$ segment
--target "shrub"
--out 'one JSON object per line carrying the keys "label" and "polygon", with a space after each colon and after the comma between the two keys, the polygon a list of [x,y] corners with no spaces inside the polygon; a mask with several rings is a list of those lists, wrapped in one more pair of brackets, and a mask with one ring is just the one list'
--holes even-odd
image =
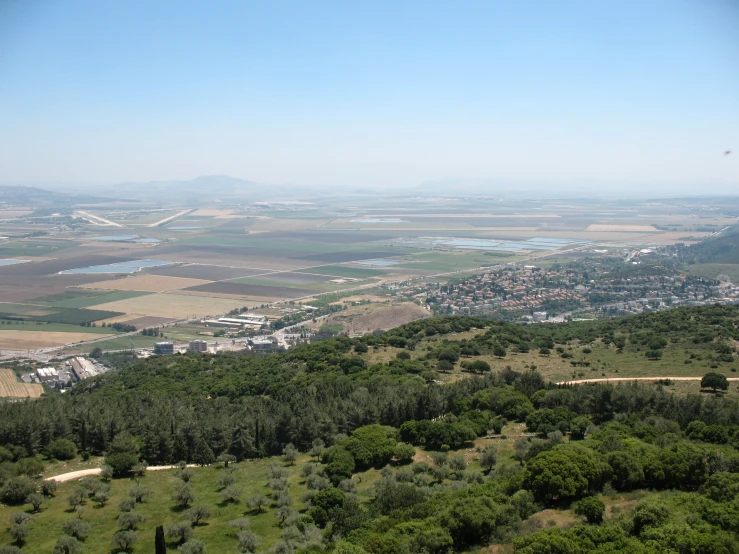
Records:
{"label": "shrub", "polygon": [[171,539],[184,543],[193,536],[193,531],[189,521],[182,521],[171,525],[166,528],[166,535]]}
{"label": "shrub", "polygon": [[64,533],[81,541],[84,541],[89,534],[90,530],[90,524],[79,519],[69,519],[63,523],[62,528]]}
{"label": "shrub", "polygon": [[58,460],[69,460],[75,458],[77,454],[77,449],[75,444],[70,440],[62,438],[58,438],[50,443],[46,450],[47,455]]}
{"label": "shrub", "polygon": [[71,536],[66,535],[62,535],[58,537],[53,553],[54,554],[80,554],[83,550],[82,543],[77,539]]}
{"label": "shrub", "polygon": [[24,475],[19,476],[8,479],[0,492],[0,499],[3,503],[11,505],[17,505],[25,503],[27,497],[31,494],[36,492],[37,488],[37,482],[33,479]]}
{"label": "shrub", "polygon": [[589,524],[598,524],[602,522],[605,509],[605,505],[601,499],[592,496],[583,499],[576,503],[574,507],[575,514],[581,516],[585,517]]}

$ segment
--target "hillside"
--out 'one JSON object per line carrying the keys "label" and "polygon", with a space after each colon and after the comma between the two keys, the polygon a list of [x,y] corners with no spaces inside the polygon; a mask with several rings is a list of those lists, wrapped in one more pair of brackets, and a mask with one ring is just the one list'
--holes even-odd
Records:
{"label": "hillside", "polygon": [[[592,373],[587,358],[609,356],[607,371],[617,371],[621,360],[631,360],[634,370],[668,358],[667,371],[731,372],[736,365],[739,308],[710,306],[595,322],[523,326],[464,317],[421,319],[376,336],[332,339],[261,359],[228,354],[155,357],[79,385],[68,395],[0,405],[1,500],[17,506],[0,509],[3,522],[14,512],[31,509],[24,494],[40,486],[27,479],[58,456],[103,455],[120,476],[107,483],[98,478],[62,484],[54,495],[41,496],[41,510],[27,526],[27,552],[49,552],[79,504],[82,520],[91,525],[84,551],[105,551],[131,518],[118,519],[119,505],[132,486],[144,486],[152,494],[130,508],[147,519],[136,524],[134,552],[152,552],[155,526],[171,525],[195,515],[171,496],[182,488],[195,494],[189,506],[205,505],[210,513],[199,525],[183,524],[194,536],[183,552],[205,552],[390,553],[479,552],[487,544],[496,552],[739,552],[739,503],[739,410],[735,399],[715,393],[672,394],[667,387],[648,384],[597,384],[558,388],[531,366],[556,362],[571,371]],[[186,462],[209,466],[178,476],[176,469],[131,476],[141,458],[151,464]],[[239,533],[229,522],[245,516],[261,543],[256,549],[246,548],[253,536]],[[12,543],[12,533],[0,533],[0,545]],[[215,459],[237,461],[227,469]],[[177,538],[168,538],[170,549],[179,546]]]}
{"label": "hillside", "polygon": [[679,249],[680,254],[687,263],[692,264],[704,264],[708,263],[723,264],[739,264],[739,225],[734,225],[718,236],[709,238],[690,246],[684,246]]}

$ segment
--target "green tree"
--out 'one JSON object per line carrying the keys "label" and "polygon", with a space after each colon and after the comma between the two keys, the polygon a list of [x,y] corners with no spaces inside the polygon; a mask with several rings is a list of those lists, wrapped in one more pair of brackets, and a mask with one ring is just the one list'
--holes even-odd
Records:
{"label": "green tree", "polygon": [[62,535],[58,537],[53,553],[54,554],[80,554],[83,550],[82,543],[77,539],[71,536],[66,535]]}
{"label": "green tree", "polygon": [[184,543],[193,536],[193,531],[189,521],[181,521],[168,526],[166,529],[166,534],[169,538],[177,541],[181,543]]}
{"label": "green tree", "polygon": [[155,554],[166,554],[167,550],[163,525],[156,526],[155,539]]}
{"label": "green tree", "polygon": [[497,462],[497,455],[498,453],[496,445],[488,444],[483,450],[481,454],[480,461],[481,466],[489,472]]}
{"label": "green tree", "polygon": [[90,524],[80,519],[69,519],[64,522],[62,526],[64,533],[81,541],[84,541],[90,533]]}
{"label": "green tree", "polygon": [[298,451],[292,443],[288,443],[283,450],[283,461],[288,463],[293,466],[299,455]]}
{"label": "green tree", "polygon": [[212,515],[211,511],[207,505],[202,504],[193,507],[188,511],[187,516],[191,522],[193,526],[199,525],[201,521],[208,519]]}
{"label": "green tree", "polygon": [[238,547],[240,552],[250,554],[254,553],[261,543],[261,539],[254,533],[247,530],[243,530],[238,533]]}
{"label": "green tree", "polygon": [[41,494],[35,492],[28,495],[25,502],[32,504],[34,513],[40,512],[40,508],[43,502],[47,499]]}
{"label": "green tree", "polygon": [[12,477],[7,480],[0,491],[0,499],[3,503],[11,505],[17,505],[25,503],[27,497],[31,494],[36,492],[38,484],[35,480],[25,475],[21,475],[16,477]]}
{"label": "green tree", "polygon": [[111,543],[113,548],[120,552],[130,552],[137,541],[137,534],[133,531],[118,531],[112,536]]}
{"label": "green tree", "polygon": [[75,444],[70,440],[62,438],[58,438],[50,443],[46,450],[47,455],[58,460],[69,460],[75,458],[77,454],[77,449]]}
{"label": "green tree", "polygon": [[395,445],[393,457],[400,462],[406,463],[412,461],[416,453],[416,450],[414,446],[410,444],[402,442],[400,442]]}
{"label": "green tree", "polygon": [[602,522],[605,509],[605,505],[601,499],[592,495],[591,497],[587,497],[577,502],[574,507],[575,514],[586,518],[587,522],[593,524],[598,524]]}
{"label": "green tree", "polygon": [[726,376],[722,374],[715,372],[708,372],[701,380],[701,388],[711,388],[715,392],[719,389],[724,390],[724,391],[728,389],[728,381]]}
{"label": "green tree", "polygon": [[268,501],[267,497],[261,494],[256,494],[251,496],[247,500],[247,504],[250,508],[255,509],[260,514],[262,510],[262,506],[267,505]]}
{"label": "green tree", "polygon": [[502,358],[506,356],[506,350],[502,345],[498,344],[496,344],[493,348],[493,355],[498,358]]}
{"label": "green tree", "polygon": [[185,508],[189,506],[195,499],[195,495],[192,488],[188,483],[182,483],[177,485],[173,494],[172,497],[177,507],[181,508]]}
{"label": "green tree", "polygon": [[147,519],[144,515],[133,511],[121,513],[117,518],[117,525],[119,529],[128,530],[132,531],[136,530],[139,524],[143,523]]}

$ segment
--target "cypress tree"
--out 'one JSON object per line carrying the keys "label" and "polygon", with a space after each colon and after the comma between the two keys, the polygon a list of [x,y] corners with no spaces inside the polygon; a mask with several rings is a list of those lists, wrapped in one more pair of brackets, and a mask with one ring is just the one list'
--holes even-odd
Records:
{"label": "cypress tree", "polygon": [[166,554],[166,544],[165,540],[164,529],[162,525],[156,526],[155,545],[155,554]]}

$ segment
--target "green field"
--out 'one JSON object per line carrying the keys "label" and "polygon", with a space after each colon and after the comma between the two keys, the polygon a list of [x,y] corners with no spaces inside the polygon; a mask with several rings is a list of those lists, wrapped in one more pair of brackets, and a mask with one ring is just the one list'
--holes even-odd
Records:
{"label": "green field", "polygon": [[88,327],[84,326],[60,323],[55,323],[35,322],[29,321],[24,323],[16,321],[4,321],[0,320],[0,330],[36,331],[49,332],[68,332],[79,333],[102,334],[111,334],[114,332],[112,329],[100,327]]}
{"label": "green field", "polygon": [[75,245],[77,243],[62,241],[36,241],[31,240],[27,241],[14,241],[5,243],[0,246],[0,258],[5,258],[29,256],[43,256]]}
{"label": "green field", "polygon": [[328,265],[326,266],[322,266],[310,268],[301,271],[301,272],[315,274],[328,275],[340,277],[357,278],[364,278],[388,275],[383,271],[375,269],[369,269],[340,265]]}
{"label": "green field", "polygon": [[460,271],[494,265],[498,263],[515,261],[516,258],[506,257],[497,258],[491,255],[486,255],[482,252],[432,252],[404,257],[401,264],[393,267],[437,272],[439,273]]}

